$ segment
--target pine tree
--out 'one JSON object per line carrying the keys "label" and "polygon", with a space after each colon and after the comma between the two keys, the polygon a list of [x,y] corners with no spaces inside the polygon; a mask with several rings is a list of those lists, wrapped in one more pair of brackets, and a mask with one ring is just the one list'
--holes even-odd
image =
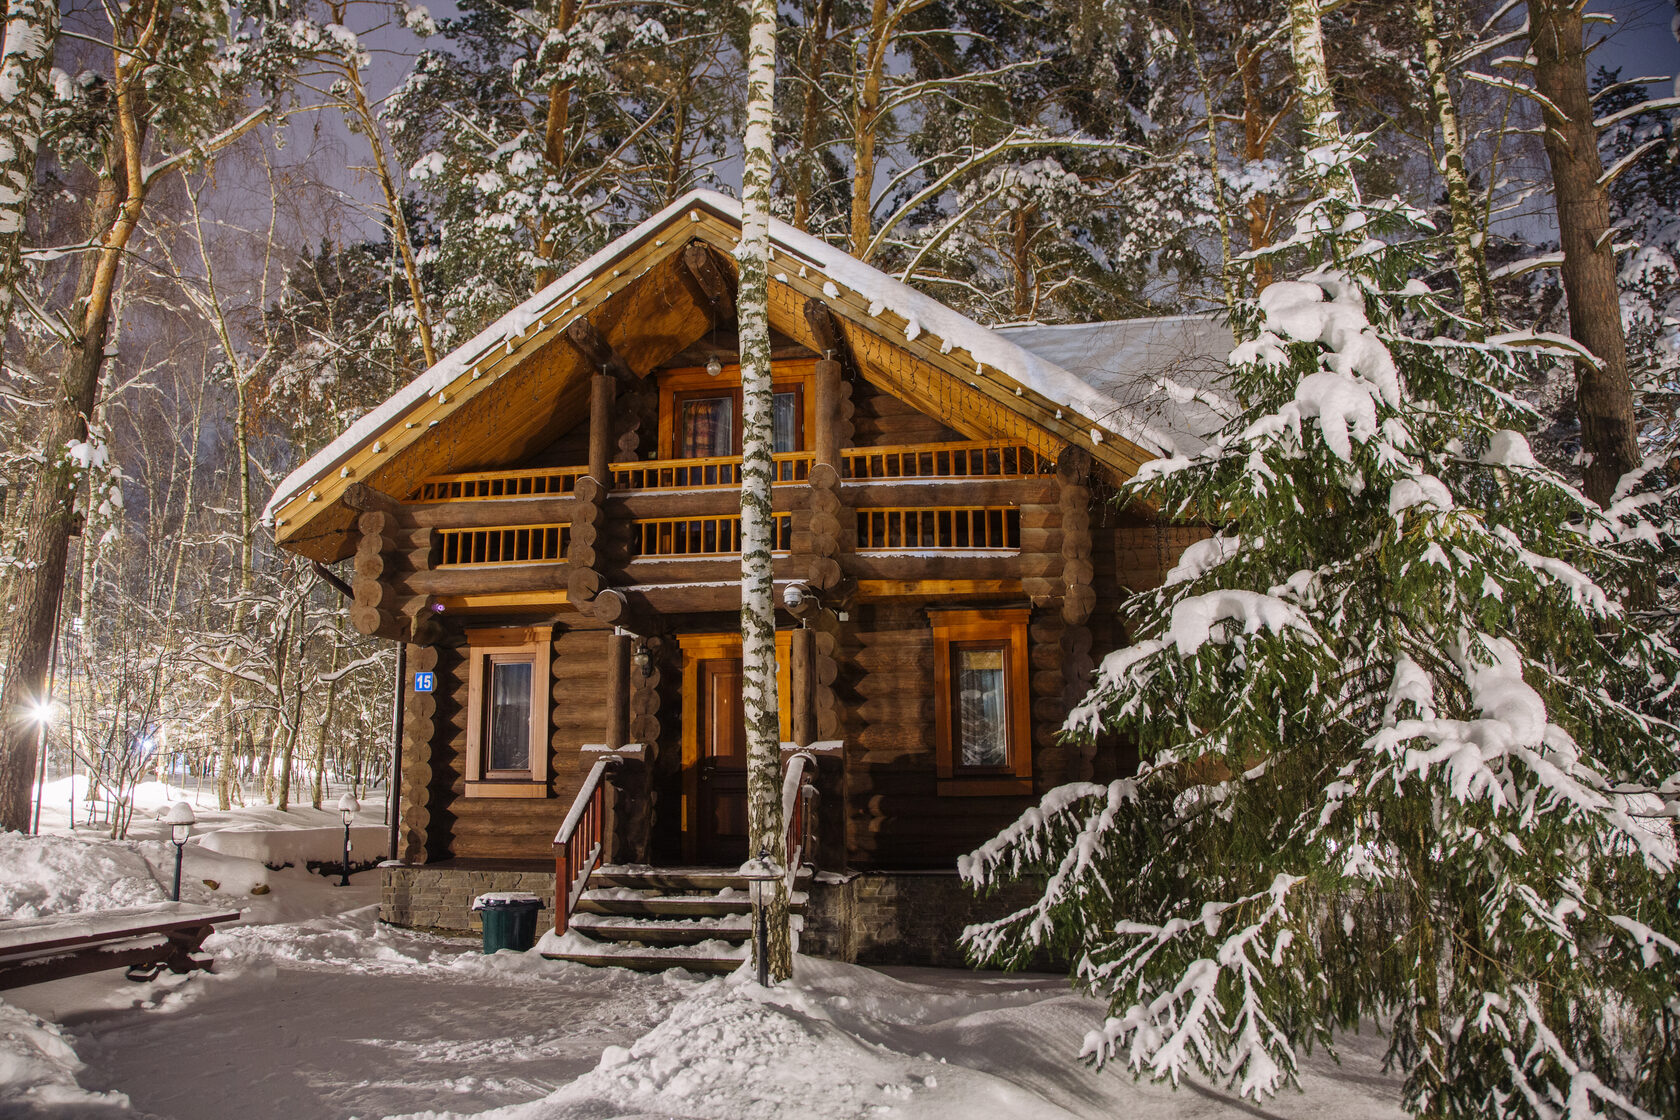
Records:
{"label": "pine tree", "polygon": [[1086,1040],[1085,1056],[1159,1079],[1202,1073],[1258,1100],[1296,1079],[1299,1054],[1375,1018],[1389,1025],[1389,1059],[1406,1072],[1405,1105],[1420,1116],[1560,1117],[1673,1115],[1675,1090],[1647,1072],[1672,1061],[1672,1037],[1646,1029],[1674,998],[1680,965],[1672,816],[1680,782],[1675,728],[1665,719],[1678,665],[1673,650],[1632,623],[1617,597],[1648,558],[1621,522],[1533,458],[1520,431],[1535,418],[1511,390],[1533,355],[1506,338],[1459,342],[1474,326],[1417,280],[1434,242],[1415,238],[1418,215],[1401,205],[1359,203],[1355,146],[1328,134],[1312,153],[1321,188],[1283,249],[1307,250],[1320,266],[1237,307],[1229,386],[1242,411],[1203,453],[1148,464],[1120,497],[1215,525],[1133,609],[1135,644],[1104,659],[1093,690],[1067,721],[1072,736],[1127,735],[1145,759],[1135,778],[1062,786],[961,865],[978,889],[1029,878],[1045,884],[1038,902],[964,934],[976,961],[1017,965],[1045,946],[1072,960],[1077,983],[1110,1001],[1110,1019]]}

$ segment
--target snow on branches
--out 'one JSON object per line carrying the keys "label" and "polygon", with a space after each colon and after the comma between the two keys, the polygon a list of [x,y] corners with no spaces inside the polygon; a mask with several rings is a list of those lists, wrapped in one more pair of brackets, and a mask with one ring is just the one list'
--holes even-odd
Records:
{"label": "snow on branches", "polygon": [[1323,253],[1326,264],[1239,307],[1227,389],[1244,408],[1202,452],[1150,463],[1121,495],[1216,530],[1181,556],[1160,587],[1132,598],[1133,644],[1106,657],[1065,728],[1072,737],[1125,736],[1141,749],[1138,775],[1107,785],[1065,785],[960,865],[977,890],[1027,878],[1045,884],[1035,903],[964,933],[975,959],[1012,965],[1045,948],[1069,958],[1080,984],[1111,999],[1111,1019],[1085,1043],[1085,1056],[1155,1078],[1213,1077],[1258,1100],[1294,1080],[1300,1050],[1374,1018],[1390,1022],[1390,1059],[1407,1070],[1407,1106],[1420,1113],[1531,1117],[1643,1116],[1641,1072],[1664,1042],[1654,1027],[1680,976],[1680,930],[1672,906],[1680,765],[1670,711],[1676,654],[1629,617],[1650,546],[1533,457],[1521,432],[1534,419],[1513,388],[1546,348],[1464,341],[1418,328],[1455,322],[1454,312],[1417,280],[1424,262],[1402,228],[1404,209],[1330,198],[1311,208],[1294,241]]}

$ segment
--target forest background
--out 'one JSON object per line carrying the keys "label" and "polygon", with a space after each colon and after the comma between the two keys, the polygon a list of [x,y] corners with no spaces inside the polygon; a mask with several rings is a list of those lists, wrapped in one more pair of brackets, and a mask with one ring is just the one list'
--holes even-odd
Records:
{"label": "forest background", "polygon": [[[273,484],[356,417],[537,288],[692,187],[739,188],[746,18],[736,5],[560,0],[530,9],[477,0],[448,9],[374,0],[279,2],[242,9],[173,0],[36,8],[9,5],[6,55],[27,62],[28,18],[48,29],[38,157],[0,215],[18,214],[19,272],[0,277],[11,293],[0,397],[0,669],[18,671],[21,586],[41,570],[41,533],[26,497],[45,477],[77,494],[48,655],[53,702],[36,710],[50,774],[88,773],[100,823],[122,832],[128,791],[152,773],[207,783],[222,801],[318,802],[328,778],[367,788],[388,766],[392,649],[351,629],[340,597],[298,558],[276,551],[258,516]],[[1288,238],[1303,197],[1289,173],[1303,146],[1284,5],[1256,0],[1030,0],[801,0],[782,4],[776,134],[777,214],[986,323],[1073,322],[1222,310],[1265,281],[1270,262],[1238,268],[1241,255]],[[1472,241],[1497,319],[1567,335],[1550,174],[1529,65],[1525,3],[1351,1],[1324,7],[1328,61],[1344,129],[1371,135],[1365,191],[1400,196],[1451,229],[1420,11],[1430,12],[1464,138]],[[1680,169],[1676,169],[1673,7],[1652,1],[1614,4],[1586,26],[1589,41],[1608,40],[1588,61],[1617,237],[1620,295],[1644,454],[1663,456],[1671,440],[1680,352]],[[1548,461],[1579,479],[1580,427],[1568,368],[1526,390],[1548,421],[1530,440]],[[54,408],[71,371],[85,388],[85,433]],[[0,180],[17,185],[16,152],[0,154]]]}

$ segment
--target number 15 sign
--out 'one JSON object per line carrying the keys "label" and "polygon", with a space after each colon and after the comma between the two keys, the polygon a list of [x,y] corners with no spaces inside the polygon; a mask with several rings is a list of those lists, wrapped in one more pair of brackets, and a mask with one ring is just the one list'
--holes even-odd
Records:
{"label": "number 15 sign", "polygon": [[435,673],[428,671],[414,673],[414,690],[418,693],[432,693],[435,689]]}

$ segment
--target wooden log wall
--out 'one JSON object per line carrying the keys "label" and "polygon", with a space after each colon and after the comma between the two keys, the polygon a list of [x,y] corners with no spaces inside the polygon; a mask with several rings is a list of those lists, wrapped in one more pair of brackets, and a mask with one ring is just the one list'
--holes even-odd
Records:
{"label": "wooden log wall", "polygon": [[842,499],[839,469],[839,452],[848,442],[850,422],[846,412],[851,403],[842,391],[850,386],[841,380],[841,363],[828,358],[817,362],[814,374],[815,407],[814,462],[809,475],[809,571],[806,579],[820,591],[837,587],[842,578],[841,557],[855,537],[854,515]]}
{"label": "wooden log wall", "polygon": [[[1064,626],[1057,647],[1061,677],[1058,693],[1062,719],[1086,693],[1094,660],[1092,656],[1092,634],[1088,623],[1096,604],[1091,525],[1090,457],[1080,449],[1070,449],[1059,460],[1057,471],[1062,529],[1062,592],[1060,618]],[[1088,780],[1093,776],[1094,745],[1084,744],[1061,747],[1065,756],[1064,781]]]}

